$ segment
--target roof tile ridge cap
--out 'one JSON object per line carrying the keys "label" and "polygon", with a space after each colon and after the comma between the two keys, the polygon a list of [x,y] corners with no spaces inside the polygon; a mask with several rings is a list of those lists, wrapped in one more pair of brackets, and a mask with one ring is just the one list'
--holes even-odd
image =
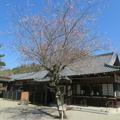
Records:
{"label": "roof tile ridge cap", "polygon": [[111,52],[107,53],[101,54],[90,56],[93,57],[98,57],[111,55],[113,56],[114,52]]}

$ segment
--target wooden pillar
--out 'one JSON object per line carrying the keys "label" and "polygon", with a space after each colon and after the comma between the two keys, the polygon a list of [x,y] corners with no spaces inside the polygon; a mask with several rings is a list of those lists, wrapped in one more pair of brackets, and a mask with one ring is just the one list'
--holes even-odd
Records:
{"label": "wooden pillar", "polygon": [[68,85],[66,85],[66,104],[70,105],[69,104],[69,99],[70,99],[68,95]]}
{"label": "wooden pillar", "polygon": [[107,94],[109,97],[109,87],[107,82]]}
{"label": "wooden pillar", "polygon": [[113,89],[114,92],[114,97],[117,97],[117,83],[114,83],[113,86],[114,91]]}
{"label": "wooden pillar", "polygon": [[119,79],[117,75],[115,73],[114,75],[114,82],[115,80],[114,87],[114,97],[117,97],[118,87]]}
{"label": "wooden pillar", "polygon": [[31,99],[34,105],[35,103],[35,99],[36,91],[33,91],[30,93],[32,97]]}
{"label": "wooden pillar", "polygon": [[45,99],[44,97],[45,101],[44,103],[45,103],[46,106],[47,104],[47,85],[45,83],[45,89],[44,87],[45,91]]}

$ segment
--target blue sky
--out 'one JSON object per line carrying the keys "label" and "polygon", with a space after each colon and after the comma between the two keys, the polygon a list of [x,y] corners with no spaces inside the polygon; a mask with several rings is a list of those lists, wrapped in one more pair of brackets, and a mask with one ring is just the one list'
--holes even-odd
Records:
{"label": "blue sky", "polygon": [[108,7],[106,7],[103,11],[103,12],[98,18],[98,25],[97,25],[99,29],[98,30],[109,39],[110,39],[110,40],[112,44],[113,50],[119,52],[120,48],[120,5],[119,7],[120,3],[120,0],[108,0]]}
{"label": "blue sky", "polygon": [[[21,8],[20,10],[22,10],[22,8],[26,8],[27,7],[26,4],[33,3],[29,1],[31,0],[19,0],[19,3],[18,0],[0,0],[0,42],[2,45],[3,46],[0,51],[1,54],[5,54],[5,56],[3,60],[6,62],[6,68],[12,68],[17,66],[23,63],[20,57],[19,58],[19,53],[14,49],[14,45],[13,41],[15,38],[13,33],[13,29],[14,29],[12,25],[12,21],[15,16],[11,15],[11,14],[13,10],[12,8],[17,7]],[[118,51],[119,53],[120,47],[120,5],[120,0],[106,0],[107,2],[107,7],[102,10],[102,14],[100,14],[97,18],[97,30],[104,39],[109,39],[112,45],[112,48],[114,48],[110,51]],[[32,8],[37,2],[37,6],[42,7],[43,3],[41,1],[43,0],[34,0],[34,3],[29,5],[31,5],[32,6],[28,6]],[[37,9],[33,10],[31,11],[37,12]]]}

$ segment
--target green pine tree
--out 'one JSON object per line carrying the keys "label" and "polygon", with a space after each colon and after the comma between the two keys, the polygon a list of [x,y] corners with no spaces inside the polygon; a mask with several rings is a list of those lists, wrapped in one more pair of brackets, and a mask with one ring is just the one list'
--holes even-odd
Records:
{"label": "green pine tree", "polygon": [[6,65],[5,62],[4,63],[1,59],[6,55],[0,54],[0,67],[2,67]]}

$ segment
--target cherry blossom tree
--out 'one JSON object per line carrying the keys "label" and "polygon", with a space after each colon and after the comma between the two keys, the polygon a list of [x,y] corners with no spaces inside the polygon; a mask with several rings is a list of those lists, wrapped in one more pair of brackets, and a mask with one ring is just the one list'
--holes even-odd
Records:
{"label": "cherry blossom tree", "polygon": [[17,22],[16,33],[18,40],[17,42],[19,43],[18,48],[21,53],[26,59],[26,60],[31,61],[38,64],[39,63],[43,68],[49,72],[50,80],[49,86],[55,91],[56,98],[58,109],[58,111],[61,118],[62,115],[66,116],[64,109],[63,111],[59,111],[59,106],[63,106],[64,104],[63,94],[60,87],[61,78],[62,78],[61,74],[60,74],[63,69],[68,66],[76,60],[87,55],[91,54],[95,51],[103,48],[97,36],[91,26],[94,22],[95,17],[94,15],[97,4],[97,2],[92,0],[62,0],[58,4],[58,0],[48,0],[50,1],[46,1],[45,8],[40,14],[19,16],[19,18]]}

